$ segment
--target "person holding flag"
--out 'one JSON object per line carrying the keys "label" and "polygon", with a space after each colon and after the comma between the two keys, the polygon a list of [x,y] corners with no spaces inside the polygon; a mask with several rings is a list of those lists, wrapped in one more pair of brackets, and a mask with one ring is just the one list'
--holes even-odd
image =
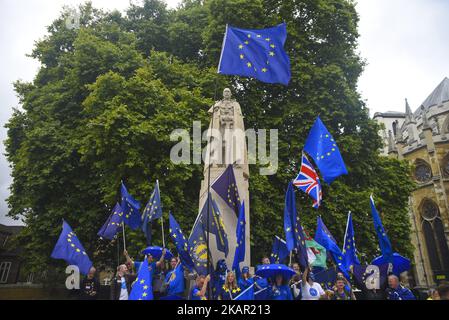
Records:
{"label": "person holding flag", "polygon": [[148,259],[145,259],[142,264],[141,268],[139,269],[137,278],[132,286],[131,292],[129,296],[129,300],[153,300],[154,298],[152,284],[152,267],[148,261]]}
{"label": "person holding flag", "polygon": [[273,285],[269,286],[268,289],[268,295],[271,301],[272,300],[293,300],[293,298],[290,287],[291,286],[287,285],[282,274],[280,273],[275,276],[275,277]]}
{"label": "person holding flag", "polygon": [[310,268],[306,268],[303,274],[301,290],[302,296],[301,300],[327,300],[327,296],[320,284],[314,281],[314,277],[310,270]]}
{"label": "person holding flag", "polygon": [[208,283],[210,282],[210,275],[205,276],[203,275],[197,275],[197,277],[195,281],[195,285],[192,289],[189,296],[189,300],[207,300],[206,294],[207,292]]}
{"label": "person holding flag", "polygon": [[170,261],[170,265],[172,269],[168,271],[165,277],[163,285],[166,291],[166,295],[165,300],[177,300],[182,299],[183,294],[185,289],[184,270],[183,265],[179,258],[173,257]]}

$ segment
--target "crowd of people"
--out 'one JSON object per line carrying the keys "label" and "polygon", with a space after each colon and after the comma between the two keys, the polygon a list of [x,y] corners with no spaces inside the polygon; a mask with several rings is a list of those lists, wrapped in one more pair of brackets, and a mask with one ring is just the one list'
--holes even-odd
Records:
{"label": "crowd of people", "polygon": [[[146,255],[149,270],[153,283],[153,289],[154,299],[176,300],[180,299],[195,300],[233,300],[253,285],[254,299],[259,300],[356,300],[355,290],[360,292],[359,298],[366,300],[415,300],[416,298],[412,291],[403,284],[395,274],[389,274],[384,288],[367,290],[364,286],[356,290],[351,283],[342,273],[337,273],[333,284],[324,288],[316,281],[313,269],[307,268],[302,272],[299,264],[293,263],[290,267],[296,272],[292,277],[286,278],[280,273],[268,278],[263,278],[250,273],[250,268],[246,266],[239,270],[229,271],[224,260],[218,261],[216,268],[210,275],[199,275],[188,271],[182,264],[178,257],[173,257],[166,263],[164,249],[160,258],[156,259],[150,254]],[[126,262],[118,266],[116,273],[110,284],[110,300],[128,300],[142,262],[133,260],[125,250],[124,254]],[[96,276],[96,271],[93,266],[82,282],[80,293],[82,299],[98,299],[100,284]],[[449,300],[449,283],[442,283],[436,288],[430,289],[428,293],[428,300]],[[270,264],[269,258],[265,257],[261,260],[262,265]]]}

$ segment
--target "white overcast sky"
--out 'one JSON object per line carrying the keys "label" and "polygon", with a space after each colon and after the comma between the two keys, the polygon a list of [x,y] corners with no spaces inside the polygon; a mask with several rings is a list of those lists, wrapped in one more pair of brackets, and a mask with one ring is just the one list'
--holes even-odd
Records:
{"label": "white overcast sky", "polygon": [[[378,111],[404,111],[404,98],[408,98],[412,108],[416,109],[445,76],[449,75],[449,0],[359,0],[357,6],[360,16],[359,30],[360,34],[359,49],[362,57],[369,63],[359,81],[359,90],[371,111],[371,115]],[[46,28],[59,14],[63,5],[76,6],[84,1],[76,0],[0,0],[0,141],[6,140],[6,131],[3,127],[10,116],[13,108],[19,104],[11,83],[19,79],[31,82],[39,66],[37,62],[24,55],[31,52],[34,42],[46,35]],[[4,144],[0,143],[0,223],[13,224],[19,223],[5,216],[8,210],[5,200],[9,193],[8,187],[11,181],[9,168],[4,155]],[[92,0],[93,5],[99,8],[125,10],[128,6],[129,0]],[[179,0],[168,0],[169,7],[175,7]]]}

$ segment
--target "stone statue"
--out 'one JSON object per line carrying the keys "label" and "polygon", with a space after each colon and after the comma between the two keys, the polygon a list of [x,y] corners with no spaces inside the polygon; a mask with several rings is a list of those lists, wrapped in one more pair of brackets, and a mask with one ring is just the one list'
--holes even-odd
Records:
{"label": "stone statue", "polygon": [[232,98],[231,90],[228,88],[223,89],[223,99],[215,103],[208,111],[212,117],[209,129],[211,129],[212,140],[210,153],[211,159],[211,164],[225,167],[230,164],[238,166],[244,163],[246,159],[244,131],[243,117],[240,105],[236,100]]}

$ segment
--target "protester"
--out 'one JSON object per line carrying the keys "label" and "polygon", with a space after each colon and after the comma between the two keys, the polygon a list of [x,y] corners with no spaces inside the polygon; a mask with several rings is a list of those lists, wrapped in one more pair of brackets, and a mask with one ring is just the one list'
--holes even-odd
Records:
{"label": "protester", "polygon": [[212,290],[214,300],[217,300],[220,293],[221,289],[225,282],[228,270],[229,272],[225,259],[221,259],[217,261],[216,268],[212,276],[213,282],[213,286]]}
{"label": "protester", "polygon": [[224,284],[221,288],[218,298],[220,300],[232,300],[236,297],[241,293],[241,290],[237,283],[237,280],[234,272],[233,271],[229,271],[226,276],[226,279]]}
{"label": "protester", "polygon": [[192,300],[207,300],[206,296],[207,288],[208,284],[210,280],[210,275],[204,276],[202,275],[198,275],[195,282],[195,286],[192,288],[189,299]]}
{"label": "protester", "polygon": [[129,273],[129,270],[126,264],[121,264],[123,265],[118,266],[116,276],[112,279],[111,283],[110,298],[112,300],[128,300],[129,295],[131,291],[132,285],[136,278],[135,275]]}
{"label": "protester", "polygon": [[164,288],[163,292],[165,292],[167,297],[171,299],[182,298],[185,289],[184,270],[183,266],[179,259],[180,258],[173,257],[170,261],[171,270],[167,272],[164,280],[163,287]]}
{"label": "protester", "polygon": [[409,289],[399,283],[399,278],[395,275],[392,274],[388,276],[388,288],[386,289],[387,299],[388,300],[416,300],[415,296],[413,294]]}
{"label": "protester", "polygon": [[301,272],[300,267],[298,263],[293,263],[291,267],[297,273],[289,280],[289,285],[291,289],[294,301],[295,300],[301,300]]}
{"label": "protester", "polygon": [[96,277],[96,269],[92,266],[89,271],[89,272],[86,277],[82,280],[81,287],[81,291],[80,293],[81,299],[86,300],[96,300],[98,297],[100,287],[100,283]]}
{"label": "protester", "polygon": [[440,300],[449,300],[449,283],[445,282],[438,286],[437,290]]}
{"label": "protester", "polygon": [[356,298],[351,288],[348,291],[348,285],[347,281],[344,277],[338,276],[335,285],[332,296],[331,295],[331,300],[356,300]]}
{"label": "protester", "polygon": [[240,288],[242,291],[248,288],[252,285],[254,284],[254,280],[249,271],[249,267],[247,266],[245,266],[242,268],[241,275],[238,280],[238,284]]}
{"label": "protester", "polygon": [[[255,275],[254,278],[253,276],[255,286],[254,291],[255,289],[255,300],[267,300],[268,298],[267,291],[269,284],[268,285],[268,280]],[[270,264],[270,259],[266,256],[264,256],[261,261],[262,265]]]}
{"label": "protester", "polygon": [[273,285],[269,286],[268,290],[268,295],[270,300],[293,300],[293,297],[289,286],[285,284],[284,278],[283,278],[282,274],[277,274]]}
{"label": "protester", "polygon": [[269,257],[266,256],[262,258],[262,264],[270,264],[270,260]]}
{"label": "protester", "polygon": [[302,296],[301,300],[314,300],[327,299],[327,296],[325,292],[319,283],[314,282],[314,278],[312,272],[311,274],[310,268],[306,268],[303,274],[301,290]]}
{"label": "protester", "polygon": [[[152,279],[152,283],[153,293],[156,300],[161,296],[160,289],[162,286],[162,279],[160,279],[163,274],[162,273],[164,266],[164,260],[166,252],[165,247],[162,251],[162,255],[158,261],[154,261],[153,255],[149,254],[147,255],[148,267],[150,274],[150,278]],[[128,265],[134,266],[137,274],[142,264],[142,261],[133,261],[126,250],[124,250],[124,254]]]}

